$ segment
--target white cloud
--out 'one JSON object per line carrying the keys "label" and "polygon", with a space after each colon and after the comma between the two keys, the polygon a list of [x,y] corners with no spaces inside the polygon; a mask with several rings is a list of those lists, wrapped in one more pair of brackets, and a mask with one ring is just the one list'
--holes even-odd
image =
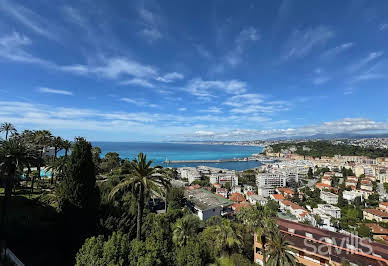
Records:
{"label": "white cloud", "polygon": [[164,36],[163,35],[159,29],[160,26],[162,22],[162,18],[155,13],[143,7],[138,9],[138,13],[142,23],[143,27],[144,28],[140,31],[143,36],[150,42],[152,42],[162,38]]}
{"label": "white cloud", "polygon": [[238,114],[271,113],[289,110],[290,103],[283,101],[266,101],[266,97],[264,95],[251,93],[249,94],[244,94],[233,96],[223,103],[224,105],[231,106],[230,112],[233,113]]}
{"label": "white cloud", "polygon": [[321,56],[322,59],[330,59],[335,57],[344,52],[348,50],[354,46],[354,43],[350,42],[348,43],[344,43],[340,45],[325,51]]}
{"label": "white cloud", "polygon": [[215,114],[222,113],[222,109],[217,107],[213,107],[215,106],[211,107],[210,107],[206,109],[199,110],[199,112],[208,113],[213,113]]}
{"label": "white cloud", "polygon": [[232,51],[227,54],[226,58],[225,58],[227,63],[234,66],[240,63],[241,63],[243,54],[247,44],[250,42],[254,42],[259,40],[260,36],[256,29],[252,27],[248,27],[243,29],[235,40],[235,47]]}
{"label": "white cloud", "polygon": [[322,46],[330,39],[334,36],[334,32],[327,27],[323,26],[318,26],[318,27],[301,30],[298,29],[294,30],[286,42],[284,47],[284,51],[283,60],[294,59],[301,58],[309,55],[314,48]]}
{"label": "white cloud", "polygon": [[182,107],[177,109],[180,111],[186,111],[188,109],[184,107]]}
{"label": "white cloud", "polygon": [[138,106],[145,107],[155,108],[159,106],[155,104],[151,104],[144,99],[135,99],[124,97],[122,98],[120,98],[120,100],[125,102],[133,104]]}
{"label": "white cloud", "polygon": [[126,80],[119,83],[122,85],[131,85],[145,87],[152,88],[155,86],[152,83],[146,80],[138,78],[132,78],[134,79]]}
{"label": "white cloud", "polygon": [[247,86],[245,82],[237,80],[228,80],[224,81],[216,80],[205,81],[200,78],[196,78],[189,81],[188,84],[182,89],[195,96],[202,97],[214,97],[213,93],[215,90],[223,92],[229,94],[239,94],[243,93],[247,90],[246,86]]}
{"label": "white cloud", "polygon": [[377,51],[379,52],[372,52],[368,54],[368,55],[357,62],[348,67],[348,69],[350,72],[354,72],[359,70],[368,65],[368,64],[382,56],[384,53],[381,51]]}
{"label": "white cloud", "polygon": [[29,38],[17,32],[14,32],[11,34],[0,37],[0,57],[13,61],[17,62],[28,63],[38,64],[51,67],[54,66],[50,62],[36,57],[32,55],[25,50],[25,47],[29,46],[33,43]]}
{"label": "white cloud", "polygon": [[71,96],[74,94],[70,91],[66,90],[61,90],[53,89],[45,87],[41,87],[37,89],[39,90],[38,91],[43,93],[56,94],[67,95]]}
{"label": "white cloud", "polygon": [[0,3],[0,10],[3,10],[7,14],[34,32],[38,34],[46,37],[52,39],[57,40],[58,36],[49,31],[48,32],[48,28],[53,26],[51,20],[50,22],[44,18],[40,16],[31,10],[24,7],[15,3],[15,1],[1,0]]}
{"label": "white cloud", "polygon": [[324,84],[325,83],[329,81],[330,79],[329,77],[325,76],[319,76],[313,79],[313,84],[318,85]]}
{"label": "white cloud", "polygon": [[379,122],[363,118],[344,118],[346,119],[320,123],[322,124],[312,125],[296,128],[275,129],[265,130],[245,129],[241,129],[226,131],[220,131],[208,132],[205,134],[201,132],[192,134],[188,134],[183,137],[191,139],[193,138],[204,139],[216,139],[220,140],[225,139],[233,140],[233,139],[248,140],[284,137],[311,136],[321,134],[335,134],[348,133],[361,134],[366,132],[369,133],[379,133],[388,131],[388,122]]}
{"label": "white cloud", "polygon": [[388,30],[388,23],[384,23],[382,24],[381,24],[379,28],[380,30],[381,31]]}
{"label": "white cloud", "polygon": [[166,83],[170,83],[175,81],[184,79],[184,75],[180,73],[174,72],[170,72],[172,73],[168,73],[163,76],[159,77],[156,78],[156,80]]}

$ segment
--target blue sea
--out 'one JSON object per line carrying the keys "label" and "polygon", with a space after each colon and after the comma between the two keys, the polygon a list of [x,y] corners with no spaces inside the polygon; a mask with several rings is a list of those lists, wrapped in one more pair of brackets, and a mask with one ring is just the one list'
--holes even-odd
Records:
{"label": "blue sea", "polygon": [[201,165],[240,171],[260,166],[260,162],[253,161],[243,162],[202,163],[167,164],[163,163],[166,159],[171,160],[208,160],[227,159],[248,157],[255,153],[260,153],[263,147],[253,146],[223,145],[191,144],[175,143],[157,143],[135,142],[92,142],[93,146],[97,146],[101,148],[102,152],[101,156],[105,156],[106,153],[111,152],[117,152],[123,159],[127,158],[131,160],[135,158],[138,153],[142,152],[146,154],[148,159],[153,160],[153,165],[157,165],[173,167],[177,167],[190,166],[195,167]]}

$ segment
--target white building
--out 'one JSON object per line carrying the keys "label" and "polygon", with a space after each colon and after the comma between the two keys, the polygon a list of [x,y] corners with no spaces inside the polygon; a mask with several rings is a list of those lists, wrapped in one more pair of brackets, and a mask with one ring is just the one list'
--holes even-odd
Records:
{"label": "white building", "polygon": [[326,215],[330,216],[334,218],[340,219],[341,217],[341,209],[337,207],[333,206],[329,204],[318,204],[318,207],[314,209],[313,210],[313,214],[322,215]]}
{"label": "white building", "polygon": [[343,191],[343,198],[349,201],[354,201],[356,197],[361,197],[362,200],[363,198],[363,193],[356,191],[345,191],[347,190]]}
{"label": "white building", "polygon": [[177,169],[178,173],[180,173],[182,179],[187,179],[189,183],[190,184],[194,182],[195,180],[199,180],[201,179],[201,175],[198,170],[194,167],[183,167]]}
{"label": "white building", "polygon": [[260,173],[256,175],[256,182],[258,189],[258,195],[265,197],[270,197],[268,196],[275,193],[275,189],[279,187],[285,187],[286,185],[286,176],[282,173],[278,172],[276,173]]}
{"label": "white building", "polygon": [[220,184],[225,185],[226,183],[230,183],[231,187],[238,186],[238,176],[237,176],[235,171],[221,171],[219,172],[210,174],[210,183],[213,184],[217,183]]}
{"label": "white building", "polygon": [[321,191],[320,193],[320,197],[321,199],[329,204],[337,204],[338,202],[338,197],[337,195],[330,192]]}
{"label": "white building", "polygon": [[267,204],[268,200],[265,198],[261,196],[254,194],[253,195],[247,196],[248,201],[252,204],[257,204],[257,203],[261,205],[261,206],[265,206],[263,205]]}

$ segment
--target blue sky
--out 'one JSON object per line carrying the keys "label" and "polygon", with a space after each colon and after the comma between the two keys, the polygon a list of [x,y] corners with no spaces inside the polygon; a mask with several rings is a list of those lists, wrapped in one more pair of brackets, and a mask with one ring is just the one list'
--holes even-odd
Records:
{"label": "blue sky", "polygon": [[0,0],[0,120],[14,123],[18,129],[49,129],[55,134],[71,139],[75,136],[84,136],[91,140],[110,140],[114,141],[192,139],[240,140],[325,133],[379,133],[388,131],[387,103],[388,95],[388,1],[204,1],[54,1],[20,1]]}

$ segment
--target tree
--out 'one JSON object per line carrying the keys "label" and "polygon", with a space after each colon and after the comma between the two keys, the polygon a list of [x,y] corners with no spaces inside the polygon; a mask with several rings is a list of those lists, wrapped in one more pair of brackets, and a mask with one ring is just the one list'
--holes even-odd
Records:
{"label": "tree", "polygon": [[313,179],[314,176],[313,171],[313,170],[310,166],[308,172],[308,177],[309,179]]}
{"label": "tree", "polygon": [[358,236],[362,237],[365,238],[363,237],[371,238],[372,236],[372,232],[370,228],[364,224],[361,224],[358,228]]}
{"label": "tree", "polygon": [[221,224],[217,225],[215,228],[215,232],[217,236],[217,243],[221,251],[225,256],[226,254],[230,256],[234,247],[239,247],[241,244],[241,240],[240,242],[241,237],[236,234],[232,227],[231,222],[230,220],[224,219],[223,219]]}
{"label": "tree", "polygon": [[12,190],[14,186],[16,177],[18,171],[22,172],[24,166],[29,165],[31,161],[33,161],[36,156],[36,154],[31,150],[19,139],[12,139],[0,142],[0,173],[3,180],[1,180],[4,185],[4,197],[2,203],[0,224],[0,232],[2,236],[6,233],[1,231],[4,230],[6,215],[7,217],[8,203],[12,194]]}
{"label": "tree", "polygon": [[129,175],[116,186],[112,190],[110,194],[111,199],[120,191],[132,188],[135,193],[137,192],[137,239],[141,241],[141,230],[142,226],[143,216],[145,197],[145,192],[154,193],[161,195],[164,193],[161,187],[169,184],[169,181],[165,179],[162,175],[153,175],[156,173],[156,169],[151,166],[153,160],[147,161],[147,157],[143,153],[139,153],[137,159],[134,159],[131,163],[133,169],[133,173]]}
{"label": "tree", "polygon": [[16,132],[16,129],[13,124],[6,122],[4,122],[0,127],[0,132],[5,132],[5,140],[8,140],[8,136],[10,132],[11,134]]}
{"label": "tree", "polygon": [[70,149],[72,145],[72,143],[68,140],[63,140],[62,145],[62,147],[65,151],[65,157],[69,156],[68,155],[68,152]]}
{"label": "tree", "polygon": [[54,161],[57,157],[57,153],[62,149],[63,143],[63,139],[61,137],[57,136],[52,139],[52,145],[54,148]]}
{"label": "tree", "polygon": [[63,216],[66,227],[71,228],[70,233],[73,238],[74,245],[78,245],[79,241],[84,239],[92,233],[95,226],[97,211],[100,201],[98,188],[96,185],[96,179],[95,168],[91,151],[92,147],[91,144],[82,138],[77,138],[74,145],[63,179],[58,187],[58,205],[60,212]]}
{"label": "tree", "polygon": [[107,241],[104,241],[104,237],[101,235],[97,237],[92,237],[86,240],[81,249],[77,252],[76,259],[76,266],[91,265],[118,265],[122,266],[129,265],[128,255],[131,251],[130,244],[130,240],[127,235],[120,232],[113,232],[113,234],[109,237]]}
{"label": "tree", "polygon": [[268,266],[289,265],[297,265],[296,260],[293,254],[291,253],[290,242],[287,241],[284,236],[278,232],[274,232],[271,236],[269,240],[268,247],[268,253],[269,257],[267,263]]}
{"label": "tree", "polygon": [[195,215],[187,215],[182,218],[178,220],[174,226],[173,231],[173,242],[179,247],[186,246],[187,242],[192,239],[197,235],[199,230],[202,225],[201,224],[201,220]]}
{"label": "tree", "polygon": [[[46,147],[51,145],[52,139],[52,135],[50,131],[46,130],[39,130],[33,132],[33,141],[37,150],[39,153],[39,160],[37,160],[37,165],[38,177],[40,180],[41,168],[44,162],[43,153]],[[34,174],[32,179],[31,186],[31,192],[33,193],[35,179],[35,175]]]}
{"label": "tree", "polygon": [[174,187],[172,187],[168,189],[167,196],[168,207],[172,209],[179,209],[183,208],[186,204],[186,199],[184,195],[184,192],[182,188]]}
{"label": "tree", "polygon": [[182,266],[190,265],[193,266],[197,266],[206,265],[208,255],[206,251],[205,247],[195,236],[194,238],[189,240],[186,245],[181,247],[177,248],[176,253],[176,257],[177,265]]}

